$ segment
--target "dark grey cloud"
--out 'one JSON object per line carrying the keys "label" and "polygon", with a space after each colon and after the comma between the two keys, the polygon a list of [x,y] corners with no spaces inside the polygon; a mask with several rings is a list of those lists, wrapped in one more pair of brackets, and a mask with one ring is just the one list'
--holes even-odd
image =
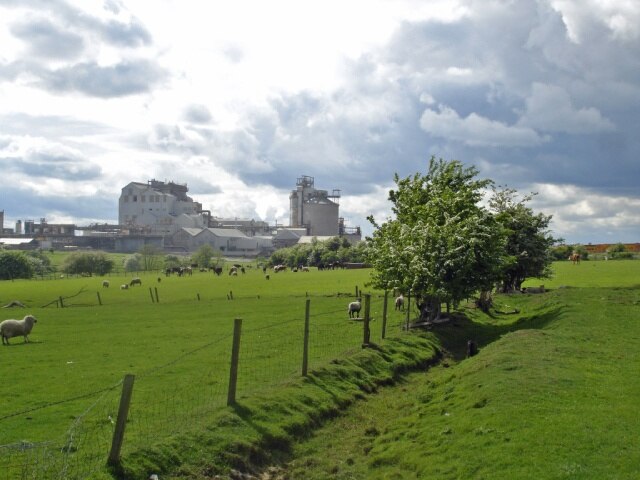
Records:
{"label": "dark grey cloud", "polygon": [[[137,18],[133,17],[127,21],[115,20],[106,20],[88,14],[63,0],[0,0],[0,5],[8,7],[25,9],[29,12],[48,16],[54,19],[62,25],[75,30],[75,33],[90,36],[97,36],[103,41],[116,46],[136,47],[150,44],[152,40],[151,34]],[[122,3],[109,1],[105,3],[105,10],[118,14],[122,9]]]}
{"label": "dark grey cloud", "polygon": [[98,178],[101,174],[101,168],[90,161],[77,151],[61,144],[45,143],[40,140],[34,140],[28,137],[21,138],[6,138],[0,139],[0,167],[4,174],[13,174],[26,175],[30,177],[49,178],[72,181],[84,181]]}
{"label": "dark grey cloud", "polygon": [[120,97],[148,92],[167,77],[167,72],[156,64],[146,60],[126,61],[110,66],[101,66],[94,62],[77,64],[70,66],[48,71],[40,71],[40,83],[45,89],[57,92],[75,92],[103,98]]}
{"label": "dark grey cloud", "polygon": [[[108,125],[66,116],[48,115],[35,116],[23,113],[10,113],[5,115],[0,114],[0,125],[2,125],[2,133],[9,135],[26,135],[37,136],[56,139],[67,136],[77,136],[101,134],[115,131],[114,127]],[[2,145],[0,142],[0,149]]]}
{"label": "dark grey cloud", "polygon": [[193,104],[186,107],[184,111],[184,119],[189,122],[197,124],[206,124],[211,122],[212,118],[211,112],[205,105],[197,104]]}
{"label": "dark grey cloud", "polygon": [[[112,219],[113,222],[117,222],[118,214],[118,198],[97,189],[92,195],[64,196],[52,194],[39,194],[30,189],[11,184],[2,186],[3,192],[2,204],[6,217],[18,219],[49,218],[53,216],[71,216],[78,219]],[[4,226],[8,226],[6,219]]]}
{"label": "dark grey cloud", "polygon": [[181,182],[186,183],[189,188],[189,193],[197,202],[198,200],[197,195],[211,195],[224,192],[223,191],[220,186],[214,183],[214,179],[211,180],[190,174],[181,174]]}
{"label": "dark grey cloud", "polygon": [[128,23],[124,23],[115,21],[111,21],[104,23],[98,23],[93,20],[87,22],[88,25],[94,24],[98,27],[102,34],[102,38],[107,42],[113,45],[118,46],[137,47],[151,44],[152,40],[151,36],[147,29],[137,19],[133,19]]}
{"label": "dark grey cloud", "polygon": [[44,18],[34,18],[29,20],[20,22],[11,27],[11,33],[29,45],[28,53],[33,56],[57,59],[70,59],[75,58],[84,50],[84,41],[82,36],[74,33],[63,28]]}

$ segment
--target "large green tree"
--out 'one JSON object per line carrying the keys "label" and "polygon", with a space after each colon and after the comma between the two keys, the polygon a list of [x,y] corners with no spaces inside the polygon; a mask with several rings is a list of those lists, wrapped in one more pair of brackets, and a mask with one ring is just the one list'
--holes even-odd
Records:
{"label": "large green tree", "polygon": [[381,224],[369,217],[375,229],[369,241],[368,260],[373,265],[372,283],[379,288],[398,290],[418,296],[422,320],[433,320],[439,316],[441,303],[456,304],[478,292],[490,290],[499,278],[506,263],[504,231],[491,213],[479,204],[492,181],[476,179],[478,172],[474,167],[464,167],[460,162],[431,158],[426,176],[419,173],[401,180],[397,174],[394,179],[397,187],[388,193],[394,216]]}
{"label": "large green tree", "polygon": [[536,213],[526,204],[534,197],[535,193],[519,197],[516,190],[509,188],[498,189],[494,187],[492,196],[489,201],[489,205],[497,220],[507,232],[507,252],[511,259],[509,266],[505,268],[501,283],[501,291],[506,292],[520,290],[523,282],[528,278],[534,277],[543,278],[549,277],[551,273],[550,267],[554,258],[552,250],[553,245],[561,240],[553,237],[550,232],[549,225],[552,217],[540,213]]}

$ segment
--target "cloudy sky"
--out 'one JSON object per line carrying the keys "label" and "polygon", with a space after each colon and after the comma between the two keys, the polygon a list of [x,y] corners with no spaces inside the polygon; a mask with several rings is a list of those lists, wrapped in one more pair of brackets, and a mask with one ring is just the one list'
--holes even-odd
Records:
{"label": "cloudy sky", "polygon": [[288,223],[288,195],[300,175],[314,176],[317,188],[342,191],[340,212],[349,225],[371,232],[366,215],[382,220],[389,214],[388,192],[395,172],[404,177],[425,169],[430,157],[459,160],[480,170],[480,176],[525,193],[538,191],[533,208],[553,216],[553,232],[571,243],[640,242],[640,2],[634,0],[243,0],[207,2],[183,0],[0,0],[0,210],[5,210],[5,227],[12,227],[16,220],[46,217],[49,222],[117,222],[117,204],[121,189],[130,181],[167,180],[188,184],[191,196],[218,216],[249,217]]}

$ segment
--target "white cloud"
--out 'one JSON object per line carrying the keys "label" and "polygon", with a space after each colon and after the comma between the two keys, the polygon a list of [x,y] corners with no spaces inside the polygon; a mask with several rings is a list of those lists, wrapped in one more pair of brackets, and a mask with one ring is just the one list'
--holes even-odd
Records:
{"label": "white cloud", "polygon": [[614,38],[624,41],[632,41],[637,40],[640,34],[640,4],[633,0],[584,0],[577,2],[570,0],[550,0],[551,5],[561,14],[571,40],[577,43],[584,41],[594,29],[604,25]]}
{"label": "white cloud", "polygon": [[608,119],[603,117],[597,109],[592,107],[575,108],[567,91],[557,86],[538,83],[534,83],[531,94],[526,100],[526,110],[519,120],[518,125],[548,132],[563,132],[573,134],[588,134],[615,130],[614,124]]}
{"label": "white cloud", "polygon": [[420,120],[421,128],[432,135],[450,140],[461,142],[471,146],[489,146],[532,147],[542,145],[547,139],[541,136],[534,130],[525,126],[511,126],[481,116],[475,113],[471,113],[466,118],[461,118],[456,111],[449,107],[441,105],[438,111],[430,109],[425,110]]}

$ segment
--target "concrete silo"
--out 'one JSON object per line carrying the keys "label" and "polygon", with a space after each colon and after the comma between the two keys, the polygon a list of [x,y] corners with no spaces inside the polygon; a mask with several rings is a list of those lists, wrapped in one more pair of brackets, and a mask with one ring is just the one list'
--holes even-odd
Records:
{"label": "concrete silo", "polygon": [[340,190],[333,190],[331,194],[324,190],[314,189],[314,178],[309,176],[303,176],[297,179],[296,188],[290,195],[290,227],[303,227],[307,229],[307,234],[314,236],[331,236],[339,234],[339,206]]}

